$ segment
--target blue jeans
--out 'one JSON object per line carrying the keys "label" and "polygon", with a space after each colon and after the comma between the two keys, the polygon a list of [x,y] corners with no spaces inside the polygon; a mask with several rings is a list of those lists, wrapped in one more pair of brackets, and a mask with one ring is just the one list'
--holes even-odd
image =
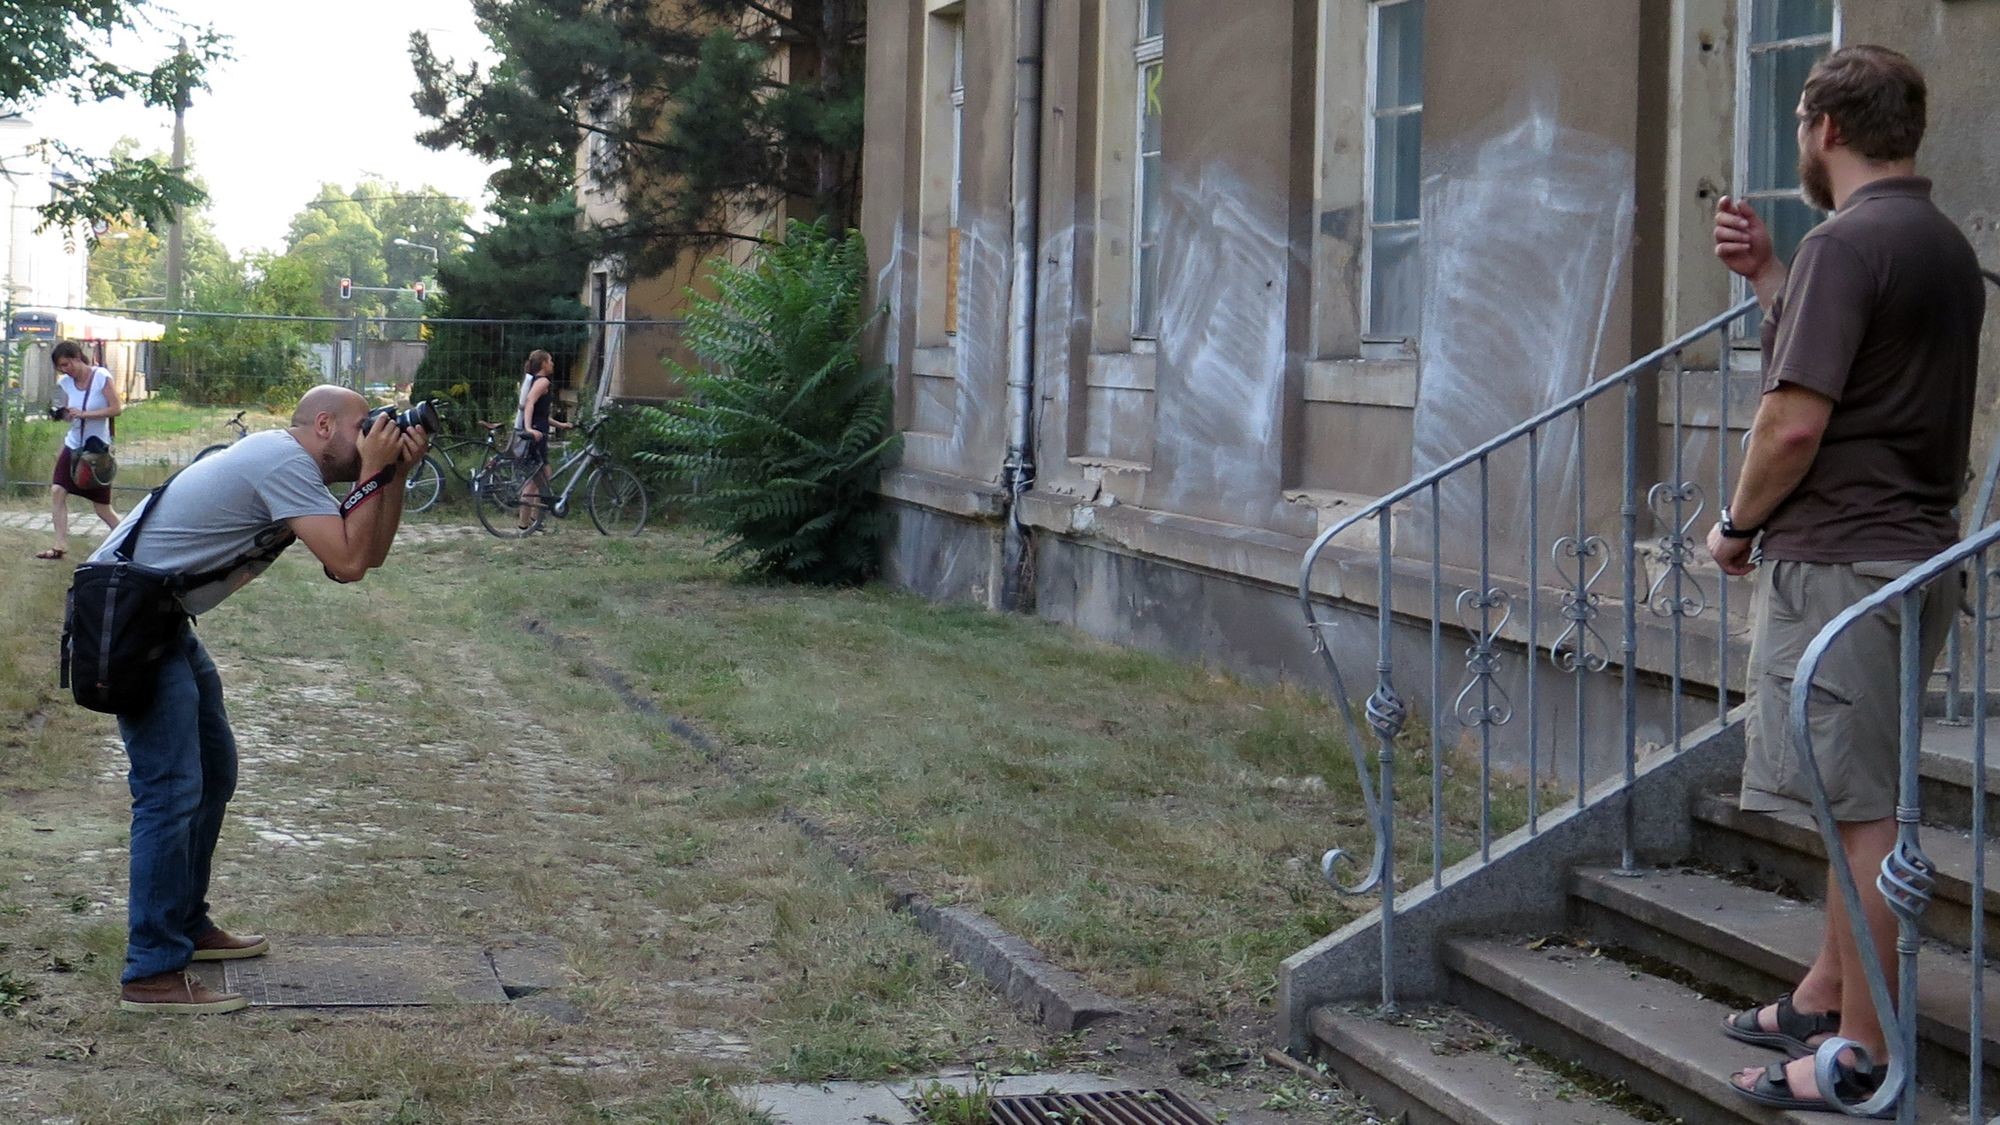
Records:
{"label": "blue jeans", "polygon": [[146,710],[118,717],[130,766],[128,780],[131,796],[129,938],[123,982],[181,969],[190,962],[195,938],[213,928],[206,900],[213,854],[226,808],[237,780],[237,747],[224,710],[221,682],[213,662],[190,627],[178,648],[161,665],[156,698]]}

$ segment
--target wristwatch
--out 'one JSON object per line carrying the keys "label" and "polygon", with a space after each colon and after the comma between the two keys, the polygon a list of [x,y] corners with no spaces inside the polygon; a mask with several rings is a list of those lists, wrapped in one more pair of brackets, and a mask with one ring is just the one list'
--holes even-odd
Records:
{"label": "wristwatch", "polygon": [[1729,509],[1725,507],[1720,511],[1719,529],[1722,536],[1729,539],[1752,539],[1761,533],[1762,527],[1744,529],[1736,526],[1731,516]]}

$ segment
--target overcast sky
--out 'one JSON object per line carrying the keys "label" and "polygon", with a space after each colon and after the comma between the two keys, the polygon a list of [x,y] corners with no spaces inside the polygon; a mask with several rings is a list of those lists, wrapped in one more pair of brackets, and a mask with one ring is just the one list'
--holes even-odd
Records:
{"label": "overcast sky", "polygon": [[[460,151],[432,152],[413,140],[426,121],[410,105],[415,85],[406,48],[410,31],[427,29],[439,54],[462,60],[484,54],[485,41],[474,26],[468,0],[348,0],[337,4],[263,0],[155,0],[155,6],[192,23],[210,25],[231,38],[232,58],[209,73],[210,90],[195,94],[186,122],[196,171],[209,185],[214,228],[231,250],[280,249],[289,220],[326,181],[349,185],[368,173],[411,187],[427,183],[481,207],[488,167]],[[147,149],[170,150],[171,113],[131,103],[81,107],[49,102],[28,113],[39,131],[101,153],[121,136],[135,136]],[[121,62],[156,56],[129,35],[112,50]],[[164,45],[159,54],[172,50],[173,35],[163,31]]]}

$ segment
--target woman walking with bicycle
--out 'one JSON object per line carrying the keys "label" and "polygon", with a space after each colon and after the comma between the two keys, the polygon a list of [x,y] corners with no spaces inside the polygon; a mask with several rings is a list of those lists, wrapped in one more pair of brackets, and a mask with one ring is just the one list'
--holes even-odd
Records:
{"label": "woman walking with bicycle", "polygon": [[524,532],[532,530],[538,522],[537,510],[541,505],[541,495],[548,481],[548,447],[551,428],[570,429],[572,425],[552,419],[554,360],[547,350],[535,349],[527,358],[518,398],[515,454],[527,479],[522,488],[517,527]]}

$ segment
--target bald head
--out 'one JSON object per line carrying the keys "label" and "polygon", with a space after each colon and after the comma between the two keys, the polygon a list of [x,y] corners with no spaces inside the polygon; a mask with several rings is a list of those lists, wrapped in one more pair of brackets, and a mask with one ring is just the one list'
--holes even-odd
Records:
{"label": "bald head", "polygon": [[309,390],[300,400],[293,415],[290,432],[304,450],[319,464],[323,479],[330,482],[357,480],[360,458],[357,444],[361,423],[368,410],[367,400],[353,390],[333,385],[320,385]]}
{"label": "bald head", "polygon": [[311,426],[318,415],[324,413],[337,418],[345,417],[358,410],[366,411],[366,400],[357,391],[330,384],[323,384],[310,389],[300,400],[291,419],[291,425],[295,427]]}

